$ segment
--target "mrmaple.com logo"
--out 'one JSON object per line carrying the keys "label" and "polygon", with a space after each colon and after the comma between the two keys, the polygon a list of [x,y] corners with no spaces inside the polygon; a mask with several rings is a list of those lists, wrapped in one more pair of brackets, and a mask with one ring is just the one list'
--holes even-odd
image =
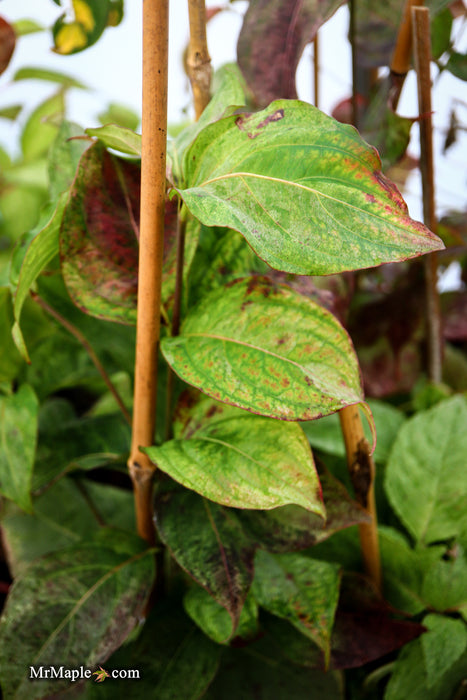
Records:
{"label": "mrmaple.com logo", "polygon": [[79,680],[90,679],[95,676],[94,681],[100,683],[108,678],[113,679],[140,680],[140,672],[136,669],[114,669],[109,672],[100,666],[95,671],[81,666],[78,668],[67,668],[63,666],[40,666],[38,667],[30,666],[29,680],[67,680],[74,682]]}

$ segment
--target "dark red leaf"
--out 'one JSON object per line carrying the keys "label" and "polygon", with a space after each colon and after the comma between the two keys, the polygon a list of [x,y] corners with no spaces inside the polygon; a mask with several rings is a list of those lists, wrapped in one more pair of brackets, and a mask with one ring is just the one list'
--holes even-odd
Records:
{"label": "dark red leaf", "polygon": [[441,295],[441,302],[443,322],[443,333],[445,338],[450,341],[460,342],[467,341],[467,291],[457,291]]}
{"label": "dark red leaf", "polygon": [[342,5],[344,0],[250,0],[249,8],[246,12],[237,47],[238,62],[258,107],[264,107],[277,98],[296,98],[295,75],[299,61],[305,46],[313,40],[320,26]]}
{"label": "dark red leaf", "polygon": [[425,629],[422,625],[407,620],[396,619],[402,615],[386,603],[365,578],[354,574],[346,574],[342,580],[341,593],[332,637],[331,668],[338,669],[358,667],[377,659],[401,647],[422,634]]}
{"label": "dark red leaf", "polygon": [[394,288],[367,303],[356,306],[349,319],[348,328],[356,349],[363,376],[366,395],[379,398],[396,393],[404,393],[411,390],[419,374],[421,361],[420,352],[420,344],[423,339],[424,283],[418,266],[411,266],[407,274],[397,280]]}
{"label": "dark red leaf", "polygon": [[13,27],[4,19],[0,16],[0,75],[4,72],[8,65],[12,56],[15,47],[16,37]]}

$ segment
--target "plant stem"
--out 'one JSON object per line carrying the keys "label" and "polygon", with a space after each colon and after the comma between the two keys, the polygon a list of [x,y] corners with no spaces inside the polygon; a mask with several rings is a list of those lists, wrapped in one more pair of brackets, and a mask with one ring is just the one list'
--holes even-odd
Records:
{"label": "plant stem", "polygon": [[313,84],[314,88],[314,106],[319,109],[319,71],[320,67],[319,62],[319,33],[317,32],[313,41],[313,72],[314,80]]}
{"label": "plant stem", "polygon": [[154,543],[155,535],[153,523],[152,492],[155,467],[144,453],[138,449],[153,444],[156,417],[157,369],[160,334],[160,318],[166,182],[167,96],[168,72],[168,0],[143,0],[143,94],[142,127],[141,201],[139,272],[136,353],[132,444],[128,465],[134,488],[138,534],[150,543]]}
{"label": "plant stem", "polygon": [[411,66],[412,36],[412,19],[411,8],[416,5],[422,5],[424,0],[406,0],[404,10],[397,37],[396,44],[393,54],[390,67],[390,72],[389,105],[392,110],[396,111],[406,76]]}
{"label": "plant stem", "polygon": [[120,396],[115,386],[100,361],[91,345],[84,335],[72,324],[64,317],[52,307],[36,293],[31,292],[32,299],[37,303],[50,315],[56,320],[72,335],[73,335],[84,348],[100,374],[103,380],[114,397],[127,422],[131,425],[131,417]]}
{"label": "plant stem", "polygon": [[207,46],[206,29],[206,17],[205,0],[188,0],[190,31],[190,40],[188,49],[187,64],[188,73],[193,92],[195,112],[195,118],[198,119],[210,100],[211,68],[211,61]]}
{"label": "plant stem", "polygon": [[[189,9],[190,37],[187,60],[187,68],[193,92],[195,111],[195,118],[197,121],[210,100],[211,66],[211,61],[208,50],[206,32],[206,12],[204,0],[188,0]],[[179,334],[181,314],[181,306],[183,286],[183,275],[186,221],[181,218],[179,207],[176,244],[177,248],[176,281],[171,331],[173,337]],[[171,436],[172,426],[171,422],[173,393],[175,374],[169,367],[167,382],[166,415],[165,437],[167,441]]]}
{"label": "plant stem", "polygon": [[[176,279],[171,330],[172,337],[178,336],[180,330],[181,308],[183,285],[183,274],[185,243],[185,237],[186,221],[181,219],[179,206],[177,222],[176,245],[177,256],[176,261]],[[172,432],[172,411],[173,393],[175,374],[169,366],[167,381],[166,415],[165,438],[166,440],[170,439]]]}
{"label": "plant stem", "polygon": [[375,465],[370,452],[370,446],[364,435],[363,428],[358,405],[352,405],[340,410],[339,416],[345,443],[348,467],[357,500],[367,511],[371,519],[370,523],[359,524],[359,531],[363,558],[366,572],[372,580],[378,590],[381,591],[381,570],[377,529],[377,518],[374,491]]}
{"label": "plant stem", "polygon": [[[430,65],[431,61],[431,43],[429,9],[422,7],[413,7],[412,12],[412,19],[414,54],[417,77],[420,120],[420,145],[421,149],[420,166],[422,181],[424,223],[436,234],[437,226],[435,207],[432,118]],[[424,258],[426,283],[428,365],[428,372],[430,380],[437,383],[441,382],[442,370],[442,343],[439,293],[437,289],[437,275],[438,261],[436,253],[431,253]]]}

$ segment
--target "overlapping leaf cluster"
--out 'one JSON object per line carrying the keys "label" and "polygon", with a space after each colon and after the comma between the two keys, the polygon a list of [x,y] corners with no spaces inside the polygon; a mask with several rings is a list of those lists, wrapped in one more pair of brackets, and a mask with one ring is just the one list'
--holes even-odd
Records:
{"label": "overlapping leaf cluster", "polygon": [[[29,70],[16,77],[60,81],[60,93],[39,108],[22,133],[24,165],[33,165],[14,181],[15,163],[5,167],[12,183],[29,188],[28,173],[41,174],[41,197],[9,240],[19,239],[0,288],[2,339],[0,478],[2,539],[13,583],[0,624],[0,676],[5,697],[39,697],[68,690],[67,683],[31,684],[25,674],[31,665],[138,667],[144,680],[85,686],[82,697],[100,695],[170,698],[309,698],[342,698],[342,669],[358,669],[405,646],[385,691],[388,700],[400,698],[402,689],[437,700],[455,689],[465,673],[465,554],[467,526],[459,497],[466,490],[459,478],[466,407],[464,397],[447,398],[449,388],[419,390],[410,406],[432,407],[410,419],[392,405],[369,401],[379,437],[374,459],[384,468],[377,486],[387,603],[363,578],[355,525],[366,522],[367,515],[351,498],[336,410],[364,401],[361,373],[351,337],[374,353],[375,342],[388,342],[399,371],[406,359],[405,342],[417,331],[411,315],[419,313],[418,297],[403,309],[409,316],[405,335],[391,313],[385,316],[382,290],[396,296],[414,271],[365,273],[369,290],[380,294],[374,305],[350,305],[356,271],[418,256],[443,246],[437,237],[409,216],[400,192],[382,172],[379,156],[355,131],[296,99],[272,99],[294,96],[293,77],[303,45],[341,3],[298,3],[281,52],[287,59],[287,73],[251,76],[243,50],[254,27],[263,34],[290,21],[289,4],[251,1],[238,48],[246,82],[273,90],[257,112],[248,112],[242,79],[235,65],[220,70],[213,99],[199,121],[169,143],[161,317],[163,322],[158,392],[158,430],[154,445],[146,450],[161,474],[155,498],[155,528],[167,556],[165,597],[122,648],[142,612],[154,579],[153,552],[133,536],[133,501],[125,470],[131,432],[88,351],[90,347],[130,411],[138,271],[140,138],[130,115],[114,108],[103,127],[83,132],[63,117],[63,89],[79,86],[60,75]],[[120,17],[122,2],[75,1],[71,22],[60,19],[53,30],[57,49],[64,53],[86,48]],[[185,227],[181,330],[171,335],[176,281],[176,230]],[[164,397],[168,367],[177,374],[173,417]],[[375,353],[364,362],[366,385],[374,389],[379,378]],[[171,425],[172,439],[162,438],[164,421]],[[384,384],[379,396],[401,388]],[[267,59],[257,67],[265,72],[273,62]],[[410,539],[401,533],[395,519],[400,519]],[[45,125],[44,115],[61,115]]]}

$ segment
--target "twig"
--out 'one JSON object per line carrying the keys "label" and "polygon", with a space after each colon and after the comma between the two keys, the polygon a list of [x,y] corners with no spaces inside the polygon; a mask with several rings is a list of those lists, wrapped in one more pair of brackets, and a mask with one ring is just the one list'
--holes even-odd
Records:
{"label": "twig", "polygon": [[406,0],[403,13],[391,62],[389,78],[390,82],[388,103],[391,109],[396,111],[404,83],[411,66],[412,36],[412,19],[411,8],[416,5],[423,5],[423,0]]}
{"label": "twig", "polygon": [[381,569],[377,528],[377,518],[374,491],[375,467],[370,447],[364,435],[363,428],[358,405],[353,405],[340,410],[339,416],[345,443],[348,467],[357,500],[367,511],[371,518],[370,523],[363,523],[359,525],[359,531],[365,570],[379,591],[381,591]]}
{"label": "twig", "polygon": [[188,5],[189,10],[190,38],[187,60],[187,69],[193,92],[195,112],[195,118],[198,119],[210,100],[211,68],[211,61],[207,46],[206,29],[206,17],[205,0],[189,0]]}
{"label": "twig", "polygon": [[72,335],[73,335],[84,348],[100,374],[107,387],[114,397],[127,422],[131,425],[131,417],[121,397],[91,345],[84,335],[70,322],[51,306],[35,292],[31,292],[32,299],[37,303],[50,315]]}
{"label": "twig", "polygon": [[[177,221],[176,244],[177,257],[176,258],[176,277],[171,332],[172,337],[179,335],[181,316],[181,308],[183,285],[183,272],[184,262],[185,240],[186,220],[181,218],[179,208]],[[166,440],[170,439],[172,431],[172,408],[175,374],[172,369],[168,367],[166,406],[166,415],[165,438]]]}
{"label": "twig", "polygon": [[155,539],[153,520],[152,495],[155,466],[139,448],[149,446],[153,443],[156,417],[157,371],[160,330],[160,318],[166,182],[167,93],[168,75],[168,0],[143,0],[143,88],[140,245],[134,402],[132,444],[128,465],[134,488],[138,534],[152,544]]}
{"label": "twig", "polygon": [[[431,43],[429,9],[422,7],[413,7],[412,12],[412,18],[414,53],[418,87],[420,138],[420,146],[421,150],[420,165],[422,181],[424,223],[436,234],[437,226],[435,207],[435,199],[433,153],[433,142],[430,65],[431,61]],[[437,279],[438,257],[436,253],[431,253],[424,258],[426,282],[428,372],[430,380],[437,383],[441,382],[442,370],[442,346],[440,304],[437,286]]]}
{"label": "twig", "polygon": [[314,39],[313,44],[313,72],[314,80],[313,84],[314,88],[314,106],[319,109],[319,72],[320,68],[319,59],[319,33],[317,32]]}

